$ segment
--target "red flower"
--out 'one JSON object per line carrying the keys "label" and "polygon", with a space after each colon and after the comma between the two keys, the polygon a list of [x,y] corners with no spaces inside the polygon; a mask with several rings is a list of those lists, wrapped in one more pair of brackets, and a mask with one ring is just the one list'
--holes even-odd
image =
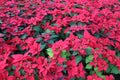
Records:
{"label": "red flower", "polygon": [[6,62],[6,60],[2,61],[0,63],[0,73],[2,73],[7,65]]}
{"label": "red flower", "polygon": [[51,67],[47,66],[49,67],[47,70],[47,74],[43,77],[47,80],[59,79],[58,80],[63,76],[62,72],[63,68],[59,66],[53,65],[55,66],[49,66]]}
{"label": "red flower", "polygon": [[95,74],[87,76],[87,80],[103,80],[103,79],[99,77]]}
{"label": "red flower", "polygon": [[102,59],[99,59],[97,63],[98,63],[98,71],[104,70],[105,72],[107,70],[108,66],[107,62]]}
{"label": "red flower", "polygon": [[108,66],[107,62],[100,58],[99,57],[97,54],[93,56],[95,57],[94,58],[92,62],[90,62],[91,65],[95,67],[98,67],[98,71],[102,71],[102,70],[106,71],[108,67]]}
{"label": "red flower", "polygon": [[8,77],[9,76],[8,71],[7,72],[4,68],[3,70],[0,70],[0,80],[6,80]]}
{"label": "red flower", "polygon": [[7,1],[8,0],[0,0],[0,5],[1,5]]}
{"label": "red flower", "polygon": [[26,40],[25,41],[25,45],[26,43],[28,44],[22,47],[24,49],[22,50],[27,49],[27,50],[30,49],[28,50],[30,51],[26,52],[26,55],[30,53],[33,55],[39,54],[41,50],[40,45],[41,44],[36,43],[35,39],[31,37],[30,37]]}
{"label": "red flower", "polygon": [[25,79],[30,80],[35,80],[33,73],[32,75],[29,76]]}
{"label": "red flower", "polygon": [[113,76],[114,75],[107,75],[106,78],[106,80],[115,80]]}
{"label": "red flower", "polygon": [[60,54],[62,50],[67,50],[68,48],[68,43],[69,42],[60,40],[56,42],[52,45],[52,48],[54,55],[59,55]]}
{"label": "red flower", "polygon": [[2,37],[6,34],[1,34],[0,32],[0,37]]}
{"label": "red flower", "polygon": [[7,80],[15,80],[15,76],[9,76],[8,75]]}
{"label": "red flower", "polygon": [[79,78],[80,77],[85,78],[85,73],[87,72],[84,71],[84,67],[82,63],[81,62],[78,66],[78,72],[76,76]]}
{"label": "red flower", "polygon": [[90,34],[86,29],[84,32],[84,36],[83,43],[94,48],[97,48],[97,42],[96,44],[97,40],[97,39]]}
{"label": "red flower", "polygon": [[[77,74],[77,76],[81,76],[83,75],[78,75],[78,69],[75,59],[73,58],[72,60],[68,60],[66,64],[67,64],[67,68],[66,68],[68,72],[68,77],[69,79],[75,77]],[[80,68],[80,66],[78,67]],[[82,67],[81,66],[81,68],[82,68]],[[79,69],[79,70],[80,70],[81,69]],[[84,73],[83,72],[83,74],[84,74]]]}
{"label": "red flower", "polygon": [[13,63],[20,62],[24,60],[28,60],[26,59],[30,57],[29,56],[20,54],[15,54],[17,55],[12,55],[13,60],[14,58]]}

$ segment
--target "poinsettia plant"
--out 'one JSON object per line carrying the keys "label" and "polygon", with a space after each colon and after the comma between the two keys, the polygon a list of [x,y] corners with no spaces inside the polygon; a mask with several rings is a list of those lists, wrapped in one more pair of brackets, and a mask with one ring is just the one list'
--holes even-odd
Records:
{"label": "poinsettia plant", "polygon": [[0,0],[0,80],[120,80],[120,71],[120,0]]}

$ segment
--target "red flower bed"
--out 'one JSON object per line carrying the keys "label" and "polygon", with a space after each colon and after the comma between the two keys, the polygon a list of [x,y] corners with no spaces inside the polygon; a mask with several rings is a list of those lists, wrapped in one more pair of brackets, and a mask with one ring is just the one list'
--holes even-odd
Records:
{"label": "red flower bed", "polygon": [[0,5],[0,80],[120,80],[120,71],[120,0],[1,0]]}

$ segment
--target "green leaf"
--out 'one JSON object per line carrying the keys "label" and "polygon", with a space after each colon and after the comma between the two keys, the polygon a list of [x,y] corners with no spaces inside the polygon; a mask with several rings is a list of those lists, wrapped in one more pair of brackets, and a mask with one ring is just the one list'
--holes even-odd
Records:
{"label": "green leaf", "polygon": [[24,76],[25,74],[25,73],[24,69],[21,69],[19,70],[20,74]]}
{"label": "green leaf", "polygon": [[69,80],[86,80],[84,78],[80,77],[78,78],[74,77]]}
{"label": "green leaf", "polygon": [[106,76],[102,75],[102,72],[100,72],[96,71],[96,73],[99,77],[104,78]]}
{"label": "green leaf", "polygon": [[37,36],[41,33],[37,32],[34,32],[36,33],[32,36],[35,37],[39,37]]}
{"label": "green leaf", "polygon": [[38,42],[38,43],[43,41],[43,38],[39,38],[39,39],[35,41]]}
{"label": "green leaf", "polygon": [[68,66],[65,64],[63,64],[63,67],[66,68]]}
{"label": "green leaf", "polygon": [[116,56],[120,57],[120,52],[117,48],[116,51]]}
{"label": "green leaf", "polygon": [[53,52],[51,48],[49,48],[47,49],[47,53],[52,59],[53,55]]}
{"label": "green leaf", "polygon": [[116,74],[120,74],[120,70],[119,72],[118,67],[114,66],[111,71],[111,73]]}
{"label": "green leaf", "polygon": [[108,73],[110,73],[111,69],[110,65],[109,65],[106,71]]}
{"label": "green leaf", "polygon": [[77,34],[77,35],[79,38],[83,38],[83,35],[81,34]]}
{"label": "green leaf", "polygon": [[96,72],[91,70],[90,73],[90,75],[94,74]]}
{"label": "green leaf", "polygon": [[46,20],[42,20],[41,24],[42,22],[42,25],[45,25],[47,21]]}
{"label": "green leaf", "polygon": [[56,38],[58,38],[58,35],[53,34],[52,36],[51,34],[51,39]]}
{"label": "green leaf", "polygon": [[44,20],[49,21],[51,21],[53,18],[52,14],[47,14],[44,18]]}
{"label": "green leaf", "polygon": [[90,56],[87,56],[85,60],[86,64],[92,61],[93,59],[93,55],[88,55]]}
{"label": "green leaf", "polygon": [[12,66],[12,69],[15,70],[16,68],[16,66]]}
{"label": "green leaf", "polygon": [[1,25],[3,23],[1,19],[0,22]]}
{"label": "green leaf", "polygon": [[74,22],[70,22],[70,26],[73,26],[77,24]]}
{"label": "green leaf", "polygon": [[74,56],[80,54],[76,51],[73,51],[72,55]]}
{"label": "green leaf", "polygon": [[85,79],[81,77],[77,79],[75,80],[85,80]]}
{"label": "green leaf", "polygon": [[38,75],[35,71],[34,73],[34,79],[36,80],[40,80]]}
{"label": "green leaf", "polygon": [[80,8],[80,5],[79,4],[75,4],[74,7],[75,8]]}
{"label": "green leaf", "polygon": [[95,50],[99,50],[99,48],[95,48]]}
{"label": "green leaf", "polygon": [[95,66],[94,71],[98,71],[98,67],[96,67]]}
{"label": "green leaf", "polygon": [[100,34],[97,33],[93,35],[97,38],[100,38]]}
{"label": "green leaf", "polygon": [[33,29],[34,30],[38,32],[41,30],[40,27],[41,26],[34,26]]}
{"label": "green leaf", "polygon": [[71,56],[71,54],[65,50],[63,50],[61,54],[61,55],[63,58],[67,58]]}
{"label": "green leaf", "polygon": [[45,32],[46,33],[50,33],[51,32],[48,28]]}
{"label": "green leaf", "polygon": [[54,40],[52,39],[50,40],[48,40],[49,45],[50,44],[53,44],[54,42]]}
{"label": "green leaf", "polygon": [[26,34],[24,34],[19,38],[23,39],[27,38],[28,35]]}
{"label": "green leaf", "polygon": [[109,48],[107,49],[114,50],[114,46],[110,45],[106,46]]}
{"label": "green leaf", "polygon": [[77,25],[80,26],[84,26],[87,25],[83,22],[77,22]]}
{"label": "green leaf", "polygon": [[85,50],[87,54],[87,55],[91,54],[92,48],[90,47],[86,48]]}
{"label": "green leaf", "polygon": [[51,26],[57,26],[59,25],[55,23],[51,23]]}
{"label": "green leaf", "polygon": [[65,69],[62,71],[65,76],[69,75],[68,74],[67,70]]}
{"label": "green leaf", "polygon": [[120,57],[120,52],[119,52],[115,54],[118,55],[116,56]]}
{"label": "green leaf", "polygon": [[98,67],[95,67],[94,70],[99,77],[104,78],[106,77],[101,73],[103,72],[98,71]]}
{"label": "green leaf", "polygon": [[78,64],[82,59],[82,57],[78,55],[77,57],[76,55],[76,63]]}
{"label": "green leaf", "polygon": [[46,46],[46,43],[42,44],[41,43],[41,47],[42,51]]}
{"label": "green leaf", "polygon": [[92,69],[92,66],[89,64],[87,64],[85,68],[86,69]]}
{"label": "green leaf", "polygon": [[9,71],[9,76],[14,75],[14,71]]}
{"label": "green leaf", "polygon": [[69,16],[70,15],[72,17],[78,15],[77,13],[70,12]]}
{"label": "green leaf", "polygon": [[43,28],[40,26],[34,26],[33,29],[35,32],[34,36],[38,36],[40,34],[45,32]]}
{"label": "green leaf", "polygon": [[71,78],[70,80],[75,80],[75,78]]}
{"label": "green leaf", "polygon": [[108,73],[119,74],[120,74],[120,71],[117,66],[113,65],[114,64],[109,64],[108,68],[106,72]]}

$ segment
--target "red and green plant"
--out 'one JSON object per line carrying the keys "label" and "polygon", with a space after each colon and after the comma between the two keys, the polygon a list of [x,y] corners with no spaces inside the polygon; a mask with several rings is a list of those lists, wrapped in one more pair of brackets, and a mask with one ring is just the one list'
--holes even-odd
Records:
{"label": "red and green plant", "polygon": [[120,71],[120,0],[0,0],[0,58],[0,80],[120,80]]}

